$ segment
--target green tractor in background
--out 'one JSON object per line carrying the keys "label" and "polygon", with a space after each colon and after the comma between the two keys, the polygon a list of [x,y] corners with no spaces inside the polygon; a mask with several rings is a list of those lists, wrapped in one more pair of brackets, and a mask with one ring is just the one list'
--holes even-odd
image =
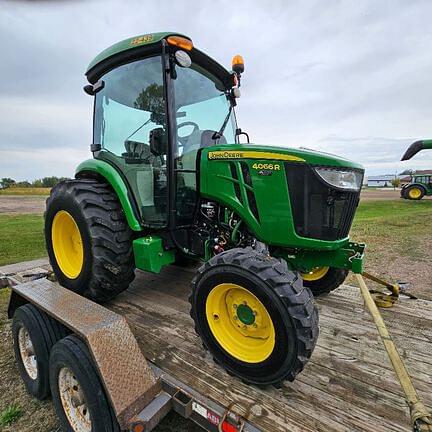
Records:
{"label": "green tractor in background", "polygon": [[[403,186],[401,190],[401,197],[405,199],[416,200],[421,200],[424,196],[428,196],[432,195],[432,175],[420,175],[413,174],[409,183]],[[428,149],[432,149],[432,140],[420,140],[411,144],[404,154],[401,159],[403,161],[411,159],[415,155],[422,150]]]}
{"label": "green tractor in background", "polygon": [[[237,126],[235,111],[244,64],[240,56],[234,58],[231,72],[194,46],[190,38],[174,33],[156,33],[136,37],[117,43],[93,59],[86,73],[89,83],[84,90],[94,97],[94,130],[91,148],[94,157],[78,165],[75,179],[63,182],[53,188],[47,201],[45,232],[48,254],[56,276],[61,285],[97,302],[107,302],[129,287],[134,278],[135,268],[158,274],[164,266],[189,260],[204,261],[192,281],[191,314],[198,334],[215,359],[229,371],[247,382],[259,385],[278,384],[286,379],[293,380],[310,358],[318,336],[318,315],[313,296],[329,292],[343,283],[349,270],[362,273],[364,245],[349,241],[349,231],[358,205],[364,171],[361,165],[332,155],[306,150],[250,144],[248,136]],[[247,137],[247,144],[240,144],[242,134]]]}

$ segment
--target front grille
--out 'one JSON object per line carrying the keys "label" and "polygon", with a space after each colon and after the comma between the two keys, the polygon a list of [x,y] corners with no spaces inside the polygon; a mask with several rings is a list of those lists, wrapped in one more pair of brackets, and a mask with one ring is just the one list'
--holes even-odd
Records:
{"label": "front grille", "polygon": [[344,191],[333,188],[321,179],[309,165],[285,163],[285,167],[295,230],[298,235],[303,237],[331,241],[342,239],[348,236],[359,199],[360,192]]}

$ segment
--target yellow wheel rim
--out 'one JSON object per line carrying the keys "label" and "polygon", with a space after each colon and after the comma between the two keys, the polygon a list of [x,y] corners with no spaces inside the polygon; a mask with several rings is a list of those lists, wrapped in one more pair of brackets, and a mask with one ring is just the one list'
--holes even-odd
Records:
{"label": "yellow wheel rim", "polygon": [[81,234],[75,221],[68,211],[60,210],[55,216],[52,225],[52,243],[55,257],[58,265],[63,274],[70,279],[74,279],[78,277],[82,270],[84,258],[84,253]]}
{"label": "yellow wheel rim", "polygon": [[411,188],[408,193],[410,198],[414,199],[418,199],[421,195],[421,190],[419,188],[413,187],[415,188]]}
{"label": "yellow wheel rim", "polygon": [[329,267],[316,267],[307,273],[301,273],[303,280],[308,281],[314,281],[318,280],[322,278],[328,273],[329,269]]}
{"label": "yellow wheel rim", "polygon": [[236,359],[249,363],[258,363],[267,359],[273,351],[275,346],[275,332],[273,323],[267,310],[258,298],[248,290],[236,284],[224,283],[214,287],[209,294],[206,301],[206,316],[211,332],[223,349]]}

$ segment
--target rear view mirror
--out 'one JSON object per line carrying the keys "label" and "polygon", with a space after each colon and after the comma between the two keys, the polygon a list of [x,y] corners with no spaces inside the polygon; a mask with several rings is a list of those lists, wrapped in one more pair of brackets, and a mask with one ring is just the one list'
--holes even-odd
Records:
{"label": "rear view mirror", "polygon": [[153,155],[158,156],[163,155],[167,153],[167,140],[165,130],[162,128],[156,128],[152,130],[151,129],[149,138],[150,146],[150,150]]}

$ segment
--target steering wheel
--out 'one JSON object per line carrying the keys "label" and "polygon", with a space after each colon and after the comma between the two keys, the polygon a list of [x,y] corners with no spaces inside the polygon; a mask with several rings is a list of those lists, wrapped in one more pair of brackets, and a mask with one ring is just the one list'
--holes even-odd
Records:
{"label": "steering wheel", "polygon": [[190,121],[185,121],[187,122],[180,123],[177,127],[177,132],[180,128],[188,126],[193,126],[194,128],[190,134],[182,137],[177,134],[178,139],[182,146],[184,146],[187,142],[188,138],[196,131],[199,130],[199,125],[194,122]]}

